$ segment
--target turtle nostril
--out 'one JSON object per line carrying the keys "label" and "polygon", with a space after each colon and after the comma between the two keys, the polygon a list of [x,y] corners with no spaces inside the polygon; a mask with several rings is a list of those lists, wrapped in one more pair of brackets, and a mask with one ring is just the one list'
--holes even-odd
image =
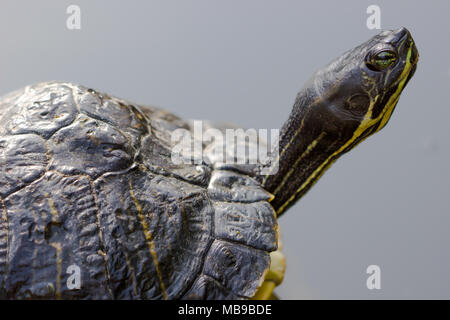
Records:
{"label": "turtle nostril", "polygon": [[411,39],[411,36],[409,32],[406,28],[402,27],[394,31],[393,32],[393,39],[391,40],[395,45],[399,45],[408,39]]}
{"label": "turtle nostril", "polygon": [[398,35],[399,35],[400,38],[404,36],[405,34],[409,33],[407,29],[405,27],[401,27],[394,32]]}

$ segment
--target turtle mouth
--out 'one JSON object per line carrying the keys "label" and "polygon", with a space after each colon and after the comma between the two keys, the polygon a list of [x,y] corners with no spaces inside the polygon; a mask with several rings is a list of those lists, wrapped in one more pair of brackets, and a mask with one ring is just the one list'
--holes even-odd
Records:
{"label": "turtle mouth", "polygon": [[409,72],[408,73],[406,77],[407,77],[405,84],[405,87],[409,81],[413,76],[417,68],[418,58],[418,54],[417,56],[413,63],[412,64],[412,65]]}
{"label": "turtle mouth", "polygon": [[410,60],[413,65],[417,65],[417,63],[419,59],[419,53],[417,48],[413,40],[411,40],[412,50]]}
{"label": "turtle mouth", "polygon": [[396,82],[395,81],[395,86],[397,86],[406,78],[405,82],[404,83],[403,88],[406,86],[409,81],[413,76],[416,70],[417,66],[417,64],[413,64],[407,69],[409,69],[405,74],[398,78]]}
{"label": "turtle mouth", "polygon": [[411,48],[410,50],[411,54],[409,58],[410,68],[410,69],[407,75],[407,79],[405,85],[407,84],[414,74],[417,68],[418,60],[419,62],[419,53],[417,48],[413,40],[411,38]]}
{"label": "turtle mouth", "polygon": [[406,86],[409,81],[413,76],[417,68],[417,66],[419,58],[419,54],[417,49],[413,41],[411,39],[411,43],[410,56],[406,59],[408,59],[407,64],[408,64],[406,72],[403,73],[395,82],[395,86],[399,85],[406,77],[406,80],[403,85],[403,89]]}
{"label": "turtle mouth", "polygon": [[414,43],[415,42],[411,40],[411,55],[409,59],[410,65],[410,69],[408,73],[407,78],[405,85],[407,84],[414,74],[417,68],[417,66],[419,59],[419,53]]}

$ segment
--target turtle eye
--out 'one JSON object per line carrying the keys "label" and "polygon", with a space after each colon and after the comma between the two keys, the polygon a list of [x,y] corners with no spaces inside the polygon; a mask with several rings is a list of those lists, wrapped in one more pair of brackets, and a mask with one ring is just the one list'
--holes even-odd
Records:
{"label": "turtle eye", "polygon": [[372,55],[368,61],[367,62],[369,68],[375,71],[380,71],[384,70],[390,66],[394,64],[397,59],[397,54],[393,51],[389,50],[386,50],[378,52],[376,54]]}

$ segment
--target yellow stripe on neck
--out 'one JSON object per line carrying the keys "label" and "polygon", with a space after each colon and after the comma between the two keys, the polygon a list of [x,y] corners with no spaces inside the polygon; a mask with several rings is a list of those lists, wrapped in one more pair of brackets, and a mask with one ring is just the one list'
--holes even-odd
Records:
{"label": "yellow stripe on neck", "polygon": [[305,157],[313,150],[320,140],[324,137],[326,133],[322,131],[318,138],[314,140],[311,144],[308,145],[306,149],[301,155],[295,162],[292,167],[284,177],[280,184],[277,187],[274,191],[273,194],[276,196],[282,187],[284,186],[288,179],[292,174],[300,161]]}

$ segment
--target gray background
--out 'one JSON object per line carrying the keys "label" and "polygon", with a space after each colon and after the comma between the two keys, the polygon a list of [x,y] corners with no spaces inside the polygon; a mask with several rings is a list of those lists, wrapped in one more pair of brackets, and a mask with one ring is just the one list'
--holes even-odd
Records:
{"label": "gray background", "polygon": [[[288,265],[285,281],[277,292],[284,299],[313,298],[327,299],[368,298],[450,298],[449,215],[449,125],[450,57],[449,53],[450,1],[266,1],[256,0],[214,1],[210,0],[146,1],[34,1],[2,0],[0,6],[0,95],[28,84],[48,80],[64,80],[84,84],[133,101],[164,107],[186,118],[212,119],[233,122],[246,127],[263,128],[279,128],[288,115],[296,93],[312,72],[346,50],[366,40],[377,32],[366,28],[366,7],[371,4],[380,5],[382,28],[409,27],[420,52],[420,62],[416,74],[404,92],[388,126],[337,162],[305,197],[280,219]],[[82,29],[77,31],[66,30],[66,9],[69,4],[78,4],[82,11]],[[381,290],[367,290],[366,285],[366,267],[372,263],[382,267]]]}

